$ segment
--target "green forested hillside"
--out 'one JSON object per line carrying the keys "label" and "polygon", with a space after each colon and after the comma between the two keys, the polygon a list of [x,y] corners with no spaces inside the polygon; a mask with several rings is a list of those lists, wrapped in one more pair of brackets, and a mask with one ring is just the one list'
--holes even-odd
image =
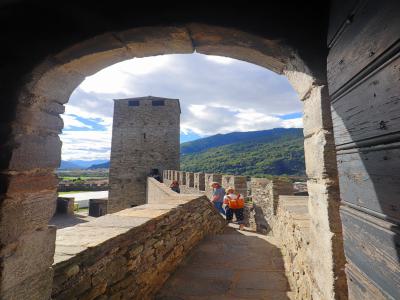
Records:
{"label": "green forested hillside", "polygon": [[304,155],[303,140],[304,142],[303,134],[301,129],[279,129],[251,132],[233,133],[225,135],[218,135],[199,140],[181,145],[181,170],[195,172],[205,172],[248,175],[254,176],[277,175],[304,175],[305,171]]}
{"label": "green forested hillside", "polygon": [[[289,129],[279,128],[270,130],[247,132],[237,132],[226,134],[220,134],[181,144],[181,170],[193,172],[202,172],[257,176],[280,175],[305,175],[305,170],[303,141],[304,139],[302,129],[294,128]],[[109,168],[109,162],[101,164],[94,165],[89,169],[104,168]]]}

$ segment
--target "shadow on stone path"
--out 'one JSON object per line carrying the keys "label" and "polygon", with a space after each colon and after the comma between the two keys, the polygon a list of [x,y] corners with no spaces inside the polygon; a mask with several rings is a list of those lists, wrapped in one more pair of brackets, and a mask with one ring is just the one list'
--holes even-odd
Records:
{"label": "shadow on stone path", "polygon": [[75,213],[74,215],[64,214],[55,214],[51,220],[49,221],[49,225],[54,225],[59,229],[65,228],[67,227],[71,227],[81,223],[86,223],[96,218],[92,217],[91,217],[86,214],[82,213]]}
{"label": "shadow on stone path", "polygon": [[226,228],[223,234],[207,237],[194,248],[189,255],[167,281],[154,299],[163,300],[219,299],[223,300],[248,299],[272,299],[277,300],[290,299],[289,285],[285,273],[282,255],[274,238],[251,232],[238,231],[232,226]]}

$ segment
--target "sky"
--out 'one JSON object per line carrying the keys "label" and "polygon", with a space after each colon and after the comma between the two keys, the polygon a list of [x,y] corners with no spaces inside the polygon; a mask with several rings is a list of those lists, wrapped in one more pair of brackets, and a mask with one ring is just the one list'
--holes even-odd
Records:
{"label": "sky", "polygon": [[280,127],[288,128],[295,127],[302,128],[302,103],[286,78],[262,67],[242,61],[220,56],[209,56],[195,53],[189,54],[165,55],[143,58],[136,58],[112,65],[85,79],[75,90],[70,97],[63,115],[64,127],[61,139],[63,143],[62,152],[62,160],[82,160],[109,159],[111,142],[113,107],[113,99],[152,96],[180,99],[181,107],[181,143],[216,134],[238,131],[250,131],[270,129]]}

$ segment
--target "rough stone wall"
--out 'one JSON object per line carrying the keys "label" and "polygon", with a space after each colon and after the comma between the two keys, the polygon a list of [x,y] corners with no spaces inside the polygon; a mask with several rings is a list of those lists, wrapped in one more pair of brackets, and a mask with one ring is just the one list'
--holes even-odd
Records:
{"label": "rough stone wall", "polygon": [[300,196],[293,196],[293,184],[280,180],[272,180],[256,178],[252,178],[251,183],[251,188],[253,204],[253,211],[256,230],[263,233],[267,233],[272,232],[273,235],[278,236],[281,242],[282,251],[290,285],[295,294],[295,299],[326,299],[321,296],[319,284],[321,278],[316,278],[316,274],[315,270],[320,266],[315,263],[314,255],[317,255],[310,246],[310,235],[311,217],[309,213],[309,201],[308,197]]}
{"label": "rough stone wall", "polygon": [[194,173],[188,172],[186,174],[186,183],[187,187],[192,188],[194,188]]}
{"label": "rough stone wall", "polygon": [[201,173],[197,173],[177,171],[172,171],[168,170],[163,174],[164,176],[163,181],[165,185],[169,186],[172,182],[178,176],[185,176],[186,180],[185,181],[186,184],[180,184],[180,190],[182,194],[200,194],[205,195],[211,200],[212,193],[211,182],[218,182],[226,189],[232,185],[238,191],[245,196],[246,198],[248,194],[247,181],[247,177],[245,176],[226,175],[218,174],[206,173],[208,174]]}
{"label": "rough stone wall", "polygon": [[[32,18],[39,14],[44,14],[41,22],[30,22],[30,27],[3,26],[6,35],[33,37],[29,39],[19,39],[19,43],[10,43],[3,56],[11,58],[3,69],[3,96],[5,109],[2,114],[4,129],[0,137],[3,145],[2,160],[1,192],[3,211],[14,210],[14,206],[19,207],[19,214],[2,218],[2,228],[5,228],[1,245],[13,247],[17,242],[20,248],[33,247],[39,255],[49,246],[35,237],[48,221],[56,195],[51,172],[59,166],[61,145],[58,136],[63,125],[59,115],[73,90],[82,80],[109,65],[130,58],[169,53],[191,53],[195,50],[200,53],[231,56],[255,63],[286,75],[299,92],[300,96],[306,103],[312,92],[325,85],[324,77],[326,73],[325,34],[326,10],[312,4],[299,3],[295,9],[279,8],[285,2],[278,2],[268,17],[243,13],[241,5],[234,19],[223,10],[217,17],[219,23],[232,28],[245,29],[250,19],[259,32],[255,35],[225,28],[217,28],[194,24],[170,28],[157,21],[158,27],[132,28],[141,24],[132,16],[131,9],[116,11],[104,7],[97,11],[90,26],[80,26],[77,22],[81,34],[78,38],[75,30],[68,30],[60,20],[67,16],[68,10],[43,10],[43,6],[29,6]],[[316,175],[310,180],[310,184],[317,183],[310,197],[310,202],[313,206],[314,230],[313,250],[323,249],[324,255],[314,257],[320,265],[321,275],[320,289],[325,291],[326,300],[333,297],[338,284],[333,281],[343,277],[340,250],[342,246],[340,220],[337,215],[338,201],[337,187],[334,172],[326,176]],[[317,126],[314,133],[306,136],[316,142],[306,144],[306,150],[322,159],[331,151],[330,134],[332,130],[328,127]],[[21,291],[21,281],[30,283],[36,292],[42,290],[44,279],[38,280],[43,270],[37,267],[35,273],[25,272],[11,285],[2,286],[2,290]],[[2,20],[11,24],[17,18],[26,18],[26,10],[12,5],[24,5],[19,2],[10,3],[10,9],[5,11]],[[136,11],[137,16],[153,15],[155,20],[159,20],[155,11],[152,5],[148,12]],[[5,250],[2,259],[12,261],[18,253]],[[330,118],[329,106],[325,105],[329,100],[323,99],[323,109],[327,115],[323,117]],[[24,228],[11,238],[8,233],[9,228]],[[3,269],[2,277],[10,278],[9,272],[15,268]],[[16,180],[20,186],[31,186],[31,189],[14,189]],[[200,18],[195,21],[210,22],[210,17]],[[191,16],[177,11],[177,18]],[[315,118],[318,123],[319,111],[317,102]],[[60,26],[63,34],[53,35]],[[36,184],[46,177],[47,184]],[[55,29],[48,31],[41,30],[43,26]],[[19,260],[16,264],[26,265],[25,260]],[[24,55],[28,46],[32,55]],[[302,53],[299,58],[292,47]],[[289,49],[280,41],[288,41]],[[111,32],[104,32],[104,23]],[[311,109],[310,120],[314,119],[314,113]],[[38,207],[37,212],[31,212],[34,206]],[[323,237],[323,243],[314,242]],[[314,168],[306,162],[308,170]],[[24,244],[28,237],[32,243]],[[120,11],[125,11],[127,15],[121,16]],[[50,259],[45,270],[52,264]],[[304,129],[309,126],[304,120]],[[85,18],[85,13],[77,19]],[[90,36],[95,38],[83,41]],[[302,36],[306,39],[292,38]],[[259,8],[252,8],[255,13]]]}
{"label": "rough stone wall", "polygon": [[58,186],[58,192],[78,191],[105,191],[109,189],[109,185],[107,183],[103,184],[87,183],[69,183],[71,184],[60,183]]}
{"label": "rough stone wall", "polygon": [[251,178],[251,188],[253,207],[254,209],[257,229],[261,232],[268,232],[273,225],[276,215],[279,204],[279,195],[293,195],[293,184],[289,182],[277,179],[270,180],[263,178]]}
{"label": "rough stone wall", "polygon": [[205,191],[205,174],[203,173],[194,173],[194,188],[200,191]]}
{"label": "rough stone wall", "polygon": [[[108,211],[113,212],[136,205],[144,204],[146,197],[146,178],[152,168],[157,169],[161,172],[166,169],[179,169],[179,135],[180,113],[179,100],[151,97],[136,98],[115,100],[114,105],[113,131],[111,152],[109,181],[110,185]],[[164,106],[154,106],[155,101],[164,101]]]}
{"label": "rough stone wall", "polygon": [[182,185],[186,185],[186,172],[182,171],[179,171],[179,184]]}
{"label": "rough stone wall", "polygon": [[347,299],[347,289],[346,276],[344,271],[345,263],[343,244],[342,226],[339,212],[340,202],[337,168],[336,152],[334,142],[330,105],[330,101],[326,84],[312,85],[303,100],[304,106],[304,143],[306,170],[308,178],[307,185],[309,197],[309,209],[312,217],[310,231],[310,248],[314,255],[312,256],[315,275],[318,283],[314,293],[323,299]]}
{"label": "rough stone wall", "polygon": [[285,267],[291,288],[294,293],[294,299],[298,300],[309,299],[321,299],[319,296],[314,294],[314,290],[318,290],[313,272],[315,266],[313,266],[310,257],[314,253],[310,252],[310,216],[308,210],[308,197],[300,196],[281,196],[279,200],[279,205],[277,211],[277,215],[273,230],[274,235],[279,236],[281,243],[281,249],[285,263]]}
{"label": "rough stone wall", "polygon": [[59,230],[57,236],[55,262],[53,266],[55,272],[52,295],[53,299],[150,299],[164,283],[170,274],[193,246],[197,244],[205,235],[217,233],[225,227],[225,222],[205,196],[188,199],[187,197],[178,197],[166,199],[161,203],[152,203],[128,209],[109,215],[101,217],[93,221],[72,227]]}
{"label": "rough stone wall", "polygon": [[280,180],[272,180],[260,178],[252,178],[251,183],[251,187],[253,206],[250,212],[254,215],[250,217],[250,221],[254,220],[255,224],[253,225],[257,231],[265,234],[270,233],[280,238],[281,248],[285,263],[285,267],[291,288],[294,293],[294,299],[323,299],[319,294],[314,292],[319,290],[314,274],[314,270],[319,266],[314,264],[312,257],[314,255],[310,247],[310,230],[311,218],[308,209],[308,197],[300,196],[293,196],[293,184]]}

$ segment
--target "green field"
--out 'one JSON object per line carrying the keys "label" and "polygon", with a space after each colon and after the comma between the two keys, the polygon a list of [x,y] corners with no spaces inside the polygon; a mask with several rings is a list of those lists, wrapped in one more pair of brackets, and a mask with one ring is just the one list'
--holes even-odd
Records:
{"label": "green field", "polygon": [[108,179],[108,177],[102,176],[95,177],[91,176],[59,176],[60,179],[66,181],[80,181],[91,180],[95,180]]}
{"label": "green field", "polygon": [[78,193],[93,192],[91,191],[71,191],[67,192],[58,192],[58,194],[59,196],[71,194]]}

